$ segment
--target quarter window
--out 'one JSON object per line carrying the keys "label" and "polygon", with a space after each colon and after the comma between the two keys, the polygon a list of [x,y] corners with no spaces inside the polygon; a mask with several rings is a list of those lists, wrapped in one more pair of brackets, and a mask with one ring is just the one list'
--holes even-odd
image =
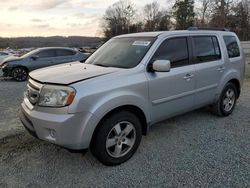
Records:
{"label": "quarter window", "polygon": [[239,57],[240,56],[240,52],[239,47],[237,42],[236,37],[232,36],[225,36],[223,37],[226,45],[229,58]]}
{"label": "quarter window", "polygon": [[188,46],[186,37],[179,37],[181,38],[176,38],[168,39],[162,43],[154,55],[153,60],[169,60],[171,63],[171,68],[173,68],[188,65],[189,63]]}
{"label": "quarter window", "polygon": [[220,59],[221,59],[221,54],[220,49],[217,38],[213,36],[196,36],[198,37],[193,37],[194,47],[194,54],[196,61],[196,63],[200,63],[204,62],[213,61]]}

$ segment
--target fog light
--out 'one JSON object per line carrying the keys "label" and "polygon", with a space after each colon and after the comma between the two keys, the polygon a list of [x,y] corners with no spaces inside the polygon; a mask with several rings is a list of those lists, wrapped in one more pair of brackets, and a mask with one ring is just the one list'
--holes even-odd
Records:
{"label": "fog light", "polygon": [[55,138],[56,136],[56,131],[52,129],[50,129],[49,133],[52,138]]}

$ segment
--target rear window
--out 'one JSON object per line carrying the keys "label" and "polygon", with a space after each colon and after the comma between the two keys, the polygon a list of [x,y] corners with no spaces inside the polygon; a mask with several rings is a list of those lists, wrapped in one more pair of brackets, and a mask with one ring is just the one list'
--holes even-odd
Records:
{"label": "rear window", "polygon": [[195,36],[194,38],[193,36],[194,46],[194,54],[196,61],[196,63],[200,63],[204,62],[213,61],[221,59],[221,53],[217,37],[213,36]]}
{"label": "rear window", "polygon": [[240,52],[238,43],[237,42],[236,37],[232,36],[225,36],[223,37],[226,45],[229,58],[239,57],[240,56]]}
{"label": "rear window", "polygon": [[60,49],[56,50],[57,57],[58,56],[70,56],[75,55],[76,52],[75,52],[71,50]]}

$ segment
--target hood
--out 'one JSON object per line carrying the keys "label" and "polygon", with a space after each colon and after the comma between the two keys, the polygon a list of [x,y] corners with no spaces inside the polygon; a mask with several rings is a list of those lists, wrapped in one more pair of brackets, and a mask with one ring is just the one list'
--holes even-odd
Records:
{"label": "hood", "polygon": [[121,70],[119,68],[107,67],[95,66],[95,65],[80,63],[66,63],[68,64],[64,64],[45,68],[36,70],[31,72],[29,75],[31,78],[37,81],[44,83],[50,83],[68,85],[76,82],[81,81],[100,76]]}
{"label": "hood", "polygon": [[4,63],[14,61],[22,59],[19,57],[13,56],[9,56],[11,57],[7,57],[3,59],[0,63],[0,65],[3,65]]}

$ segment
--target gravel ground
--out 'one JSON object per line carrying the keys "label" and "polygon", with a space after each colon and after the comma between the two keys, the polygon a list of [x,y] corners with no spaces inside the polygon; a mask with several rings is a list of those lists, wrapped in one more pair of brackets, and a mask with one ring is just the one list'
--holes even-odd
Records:
{"label": "gravel ground", "polygon": [[245,76],[248,78],[250,78],[250,55],[249,53],[246,59],[247,63],[246,69],[246,73]]}
{"label": "gravel ground", "polygon": [[1,72],[0,75],[0,139],[9,134],[16,131],[16,129],[19,129],[20,125],[19,119],[17,118],[19,109],[21,103],[23,98],[23,94],[25,89],[26,83],[24,82],[19,83],[9,79],[5,80],[1,78]]}
{"label": "gravel ground", "polygon": [[119,166],[113,167],[107,167],[98,162],[89,152],[84,154],[78,153],[71,153],[66,150],[46,142],[38,140],[30,136],[22,127],[17,117],[18,111],[22,98],[25,83],[18,83],[11,81],[0,81],[0,183],[0,187],[85,187],[250,187],[250,181],[250,94],[250,80],[246,80],[243,91],[233,114],[226,118],[220,118],[213,115],[206,109],[202,109],[179,116],[160,123],[152,127],[148,135],[142,139],[141,145],[135,155],[127,162]]}

